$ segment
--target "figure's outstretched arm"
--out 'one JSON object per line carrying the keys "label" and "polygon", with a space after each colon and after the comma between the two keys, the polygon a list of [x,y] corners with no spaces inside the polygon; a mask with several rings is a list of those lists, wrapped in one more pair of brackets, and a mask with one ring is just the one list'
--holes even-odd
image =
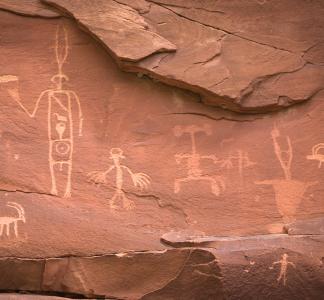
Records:
{"label": "figure's outstretched arm", "polygon": [[113,165],[111,166],[104,172],[106,176],[107,175],[111,172],[109,171],[111,171],[116,167]]}
{"label": "figure's outstretched arm", "polygon": [[34,118],[36,114],[39,107],[40,103],[42,99],[49,91],[50,90],[46,90],[41,93],[38,98],[35,104],[35,106],[33,111],[31,114],[28,110],[23,104],[17,91],[11,90],[7,91],[10,95],[18,104],[22,109],[29,117]]}
{"label": "figure's outstretched arm", "polygon": [[124,166],[122,166],[123,168],[127,170],[131,177],[134,185],[135,187],[139,187],[141,190],[146,189],[149,185],[151,181],[151,179],[147,174],[143,173],[133,173],[128,167]]}
{"label": "figure's outstretched arm", "polygon": [[[291,170],[292,157],[293,159],[292,147],[291,142],[289,137],[287,135],[286,139],[288,146],[288,150],[286,151],[282,151],[280,145],[278,141],[279,136],[280,138],[280,133],[276,126],[275,126],[273,130],[271,132],[275,153],[279,161],[284,173],[286,181],[291,179],[291,173],[290,168]],[[283,155],[281,154],[286,153],[287,157],[288,158],[284,159]]]}
{"label": "figure's outstretched arm", "polygon": [[134,173],[130,170],[131,169],[126,166],[120,166],[123,168],[129,173],[131,177],[134,175]]}
{"label": "figure's outstretched arm", "polygon": [[93,171],[87,174],[88,180],[88,182],[93,182],[99,184],[100,184],[106,183],[106,177],[109,172],[115,168],[115,166],[110,166],[108,170],[104,171]]}
{"label": "figure's outstretched arm", "polygon": [[79,122],[79,136],[82,136],[83,124],[83,117],[81,105],[80,100],[77,94],[73,91],[71,91],[72,95],[73,95],[75,100],[76,100],[78,106]]}
{"label": "figure's outstretched arm", "polygon": [[275,265],[281,263],[281,261],[275,261],[277,262],[273,262],[272,265]]}
{"label": "figure's outstretched arm", "polygon": [[290,262],[287,263],[289,264],[296,269],[296,265],[294,263]]}

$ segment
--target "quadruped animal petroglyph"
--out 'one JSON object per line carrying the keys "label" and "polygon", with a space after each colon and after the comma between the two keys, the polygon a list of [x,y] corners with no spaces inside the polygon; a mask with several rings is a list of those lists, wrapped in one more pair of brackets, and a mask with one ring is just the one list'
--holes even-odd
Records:
{"label": "quadruped animal petroglyph", "polygon": [[8,201],[7,206],[16,210],[17,214],[16,216],[0,216],[0,236],[2,236],[5,229],[6,236],[9,237],[10,235],[10,227],[12,227],[14,231],[16,237],[18,237],[18,222],[20,221],[24,223],[26,223],[25,212],[24,208],[19,204],[15,202],[9,202]]}
{"label": "quadruped animal petroglyph", "polygon": [[73,104],[76,104],[78,110],[79,136],[82,136],[82,129],[83,119],[81,106],[79,98],[73,90],[68,90],[63,87],[63,82],[69,80],[68,76],[64,74],[62,68],[67,59],[69,51],[68,40],[68,34],[64,26],[58,26],[55,38],[55,58],[58,69],[58,73],[50,79],[56,87],[42,91],[35,103],[34,109],[30,112],[23,103],[19,93],[18,87],[19,77],[12,75],[6,75],[0,76],[0,84],[7,87],[7,91],[12,98],[29,117],[35,118],[37,112],[42,101],[47,101],[47,119],[49,148],[48,157],[51,180],[51,194],[55,195],[59,195],[57,180],[60,174],[65,182],[66,180],[63,197],[67,198],[71,197],[71,180],[73,163],[74,137]]}
{"label": "quadruped animal petroglyph", "polygon": [[147,189],[150,184],[151,180],[150,176],[144,173],[135,173],[131,171],[131,169],[126,166],[121,164],[121,160],[126,158],[124,157],[122,149],[118,148],[112,148],[110,151],[110,158],[114,163],[105,171],[95,171],[88,173],[88,181],[93,182],[97,184],[103,184],[107,183],[107,176],[111,171],[115,170],[116,173],[115,182],[116,185],[114,194],[109,201],[111,209],[115,209],[119,207],[115,203],[121,200],[122,204],[122,207],[127,210],[133,209],[135,207],[135,203],[132,200],[128,199],[123,189],[124,179],[124,171],[127,171],[130,176],[135,187],[137,187],[141,190]]}

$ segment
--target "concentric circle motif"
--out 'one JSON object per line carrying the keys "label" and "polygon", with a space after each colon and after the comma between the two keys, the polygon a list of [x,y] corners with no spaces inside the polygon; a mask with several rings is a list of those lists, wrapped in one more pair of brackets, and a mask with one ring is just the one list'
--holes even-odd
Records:
{"label": "concentric circle motif", "polygon": [[56,142],[55,148],[56,152],[61,155],[63,155],[67,154],[70,150],[70,144],[66,142],[58,142],[57,144]]}

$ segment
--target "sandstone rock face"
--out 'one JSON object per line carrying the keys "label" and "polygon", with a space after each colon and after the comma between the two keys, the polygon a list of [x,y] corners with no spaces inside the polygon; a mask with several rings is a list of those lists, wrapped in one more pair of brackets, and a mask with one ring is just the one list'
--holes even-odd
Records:
{"label": "sandstone rock face", "polygon": [[[322,132],[324,103],[323,24],[321,1],[292,2],[288,0],[277,3],[266,1],[91,1],[46,0],[15,3],[0,0],[0,23],[2,30],[0,40],[0,291],[9,293],[5,299],[54,299],[58,296],[70,298],[146,299],[320,299],[324,289],[323,275],[323,193],[324,136]],[[308,35],[302,31],[308,26]]]}
{"label": "sandstone rock face", "polygon": [[[146,74],[165,83],[186,88],[200,94],[203,102],[242,112],[262,112],[276,110],[313,98],[323,87],[324,70],[323,65],[323,19],[324,7],[322,1],[305,1],[301,3],[291,0],[287,0],[276,3],[265,1],[181,1],[177,0],[153,1],[122,1],[123,6],[117,1],[97,1],[43,0],[43,2],[59,7],[76,18],[89,31],[114,53],[119,64],[124,70]],[[174,50],[175,46],[179,50],[171,54],[162,50]],[[151,29],[143,31],[148,22]],[[148,38],[157,48],[147,43]],[[100,11],[100,18],[97,17],[96,11]],[[132,38],[123,39],[129,34]],[[136,61],[131,63],[127,60]]]}

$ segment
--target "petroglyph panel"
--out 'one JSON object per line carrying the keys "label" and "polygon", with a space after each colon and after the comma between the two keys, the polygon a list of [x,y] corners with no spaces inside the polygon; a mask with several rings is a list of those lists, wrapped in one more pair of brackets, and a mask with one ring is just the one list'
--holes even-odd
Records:
{"label": "petroglyph panel", "polygon": [[[322,175],[323,168],[317,168],[321,151],[311,147],[323,141],[321,112],[324,106],[321,94],[307,105],[297,106],[279,114],[259,115],[238,114],[204,105],[197,96],[179,88],[173,88],[150,79],[144,74],[137,75],[121,71],[107,51],[96,43],[89,34],[81,31],[72,20],[28,18],[1,11],[0,84],[0,189],[11,197],[3,201],[3,207],[8,202],[21,203],[28,215],[27,223],[18,222],[19,243],[3,250],[3,254],[36,253],[40,247],[54,255],[65,255],[64,241],[70,240],[71,249],[99,253],[121,249],[159,249],[165,247],[159,243],[160,234],[173,230],[195,230],[211,235],[243,235],[281,233],[285,223],[318,217],[324,214]],[[10,240],[16,240],[13,225],[10,225]],[[27,231],[28,224],[28,243],[20,240]],[[6,239],[6,227],[2,235]],[[23,250],[22,244],[31,252]],[[311,155],[314,160],[306,159]]]}

